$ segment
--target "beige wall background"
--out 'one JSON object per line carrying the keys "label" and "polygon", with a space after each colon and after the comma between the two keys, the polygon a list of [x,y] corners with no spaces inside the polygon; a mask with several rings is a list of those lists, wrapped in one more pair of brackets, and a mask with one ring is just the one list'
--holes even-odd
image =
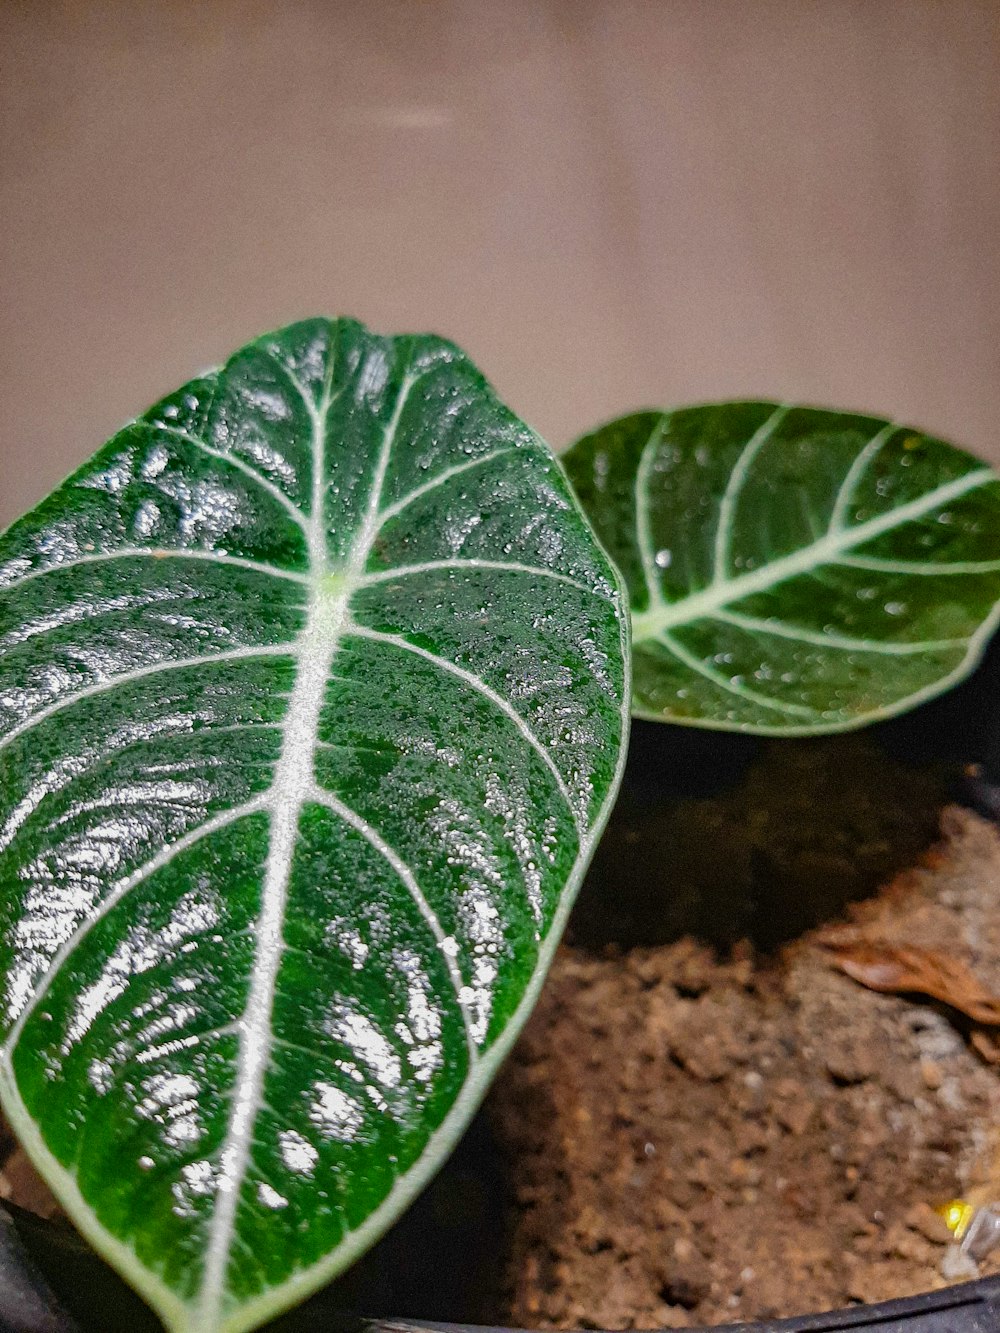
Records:
{"label": "beige wall background", "polygon": [[353,313],[383,331],[436,330],[467,347],[511,404],[555,444],[630,408],[752,393],[871,409],[944,433],[1000,463],[1000,4],[995,0],[538,0],[334,0],[63,3],[0,1],[0,524],[28,506],[129,417],[257,332],[310,313]]}

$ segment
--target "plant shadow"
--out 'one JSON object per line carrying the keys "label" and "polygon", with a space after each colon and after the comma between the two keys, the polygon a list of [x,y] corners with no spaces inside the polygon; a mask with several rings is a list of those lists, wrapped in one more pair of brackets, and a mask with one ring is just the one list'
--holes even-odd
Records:
{"label": "plant shadow", "polygon": [[842,914],[847,904],[870,895],[915,860],[937,839],[941,807],[976,792],[986,812],[1000,782],[1000,640],[996,640],[977,672],[965,684],[904,716],[854,732],[818,738],[765,738],[636,720],[621,794],[585,881],[568,929],[571,942],[588,949],[666,944],[689,934],[722,950],[745,938],[765,953]]}

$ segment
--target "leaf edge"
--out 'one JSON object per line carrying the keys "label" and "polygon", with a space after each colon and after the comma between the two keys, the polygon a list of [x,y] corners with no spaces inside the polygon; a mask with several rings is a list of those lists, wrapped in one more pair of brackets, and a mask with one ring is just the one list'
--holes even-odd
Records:
{"label": "leaf edge", "polygon": [[[969,637],[966,653],[953,670],[924,688],[895,701],[892,705],[872,710],[843,720],[819,724],[760,725],[727,723],[708,718],[672,716],[639,706],[632,706],[632,718],[641,721],[729,734],[768,737],[805,738],[849,733],[904,715],[946,693],[967,679],[981,663],[993,636],[1000,631],[1000,602],[999,598],[990,613]],[[893,420],[868,409],[834,407],[824,403],[789,401],[772,397],[752,395],[745,397],[713,398],[666,407],[643,406],[618,414],[577,435],[556,454],[561,463],[577,448],[607,430],[635,418],[650,416],[666,417],[677,411],[696,411],[733,406],[788,407],[861,418],[887,423]],[[993,471],[1000,481],[1000,467],[943,435],[934,434],[927,437],[968,455]],[[570,471],[564,464],[568,485],[578,506],[582,509]],[[631,621],[631,593],[626,585],[625,595]],[[619,578],[618,583],[623,583],[615,562],[604,552]]]}
{"label": "leaf edge", "polygon": [[[16,1138],[80,1234],[148,1304],[169,1333],[247,1333],[300,1304],[347,1269],[384,1235],[444,1164],[483,1099],[535,1006],[582,882],[617,799],[627,761],[632,717],[632,636],[629,592],[616,563],[608,555],[579,499],[558,453],[527,423],[518,417],[541,449],[548,453],[562,479],[566,494],[605,563],[616,597],[609,600],[618,621],[622,660],[621,732],[615,767],[606,796],[580,847],[528,984],[505,1030],[480,1060],[414,1165],[399,1178],[381,1204],[324,1257],[252,1300],[242,1304],[212,1330],[197,1322],[197,1304],[184,1302],[148,1268],[139,1262],[134,1252],[102,1225],[73,1177],[49,1149],[21,1097],[10,1061],[0,1058],[0,1106]],[[76,477],[78,467],[43,497],[39,504]],[[261,333],[237,350],[260,343],[278,330]],[[146,415],[141,413],[112,434],[111,439]],[[496,393],[489,379],[472,363],[489,392]],[[26,515],[18,515],[0,534],[5,536]],[[465,356],[458,345],[440,338]],[[222,366],[200,372],[209,375]],[[392,337],[429,336],[401,334]]]}

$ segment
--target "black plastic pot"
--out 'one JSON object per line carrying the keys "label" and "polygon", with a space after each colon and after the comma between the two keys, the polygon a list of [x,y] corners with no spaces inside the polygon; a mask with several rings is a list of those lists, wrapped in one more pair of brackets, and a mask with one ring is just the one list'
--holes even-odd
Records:
{"label": "black plastic pot", "polygon": [[[161,1325],[141,1301],[68,1226],[49,1222],[14,1206],[0,1207],[0,1333],[160,1333]],[[911,763],[950,763],[955,774],[955,796],[1000,822],[1000,635],[979,670],[965,685],[903,718],[870,730],[876,744]],[[620,807],[646,810],[651,803],[711,795],[731,787],[760,752],[760,741],[638,723]],[[1000,1333],[1000,1277],[977,1280],[906,1299],[787,1319],[716,1326],[711,1333],[914,1333]],[[475,1324],[371,1318],[345,1313],[345,1303],[360,1309],[409,1304],[409,1296],[374,1299],[364,1283],[350,1295],[342,1283],[321,1293],[267,1327],[274,1333],[403,1333],[410,1329],[436,1330],[440,1333],[513,1333]],[[426,1240],[424,1218],[417,1216],[408,1232],[406,1218],[398,1228],[404,1256]],[[471,1226],[457,1251],[468,1260],[477,1244],[489,1251],[491,1233],[469,1240]],[[768,903],[740,925],[768,933]],[[503,1193],[493,1162],[494,1175],[477,1183],[488,1193]],[[610,862],[621,862],[610,827],[611,843],[605,852]],[[699,922],[688,919],[681,927],[699,934]],[[476,1263],[470,1263],[466,1284],[476,1281]],[[629,928],[626,920],[615,919],[611,929]],[[465,1312],[451,1305],[444,1312],[461,1316]],[[495,1254],[486,1253],[485,1264],[495,1266]],[[600,884],[591,894],[600,908]],[[477,1134],[475,1122],[464,1148]],[[669,750],[669,763],[663,762],[665,744]],[[795,922],[802,929],[815,922]]]}
{"label": "black plastic pot", "polygon": [[[11,1213],[0,1208],[0,1330],[4,1333],[112,1333],[119,1328],[138,1333],[155,1326],[144,1306],[91,1252],[70,1235],[15,1210],[17,1223]],[[903,1300],[783,1320],[716,1327],[713,1333],[863,1333],[996,1333],[1000,1330],[1000,1278],[988,1278]],[[432,1330],[436,1333],[514,1333],[481,1326],[398,1320],[372,1320],[323,1308],[321,1296],[271,1327],[286,1333],[405,1333],[409,1330]],[[54,1293],[53,1285],[73,1292],[73,1315]],[[94,1320],[79,1313],[99,1303]],[[57,1281],[53,1266],[60,1270]]]}

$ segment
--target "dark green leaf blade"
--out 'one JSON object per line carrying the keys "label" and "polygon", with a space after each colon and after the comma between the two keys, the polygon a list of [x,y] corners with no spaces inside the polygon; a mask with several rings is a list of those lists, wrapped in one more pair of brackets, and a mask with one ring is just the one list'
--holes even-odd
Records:
{"label": "dark green leaf blade", "polygon": [[893,422],[853,414],[762,402],[735,402],[624,417],[581,439],[563,457],[571,483],[629,589],[633,623],[634,715],[713,728],[795,736],[845,730],[900,713],[946,689],[972,671],[1000,618],[1000,476],[964,451]]}
{"label": "dark green leaf blade", "polygon": [[250,1329],[346,1266],[390,1224],[452,1146],[530,1008],[619,781],[627,729],[628,617],[615,580],[553,458],[454,346],[434,337],[379,338],[353,322],[314,320],[260,339],[126,428],[40,506],[0,536],[0,962],[4,1004],[0,1092],[11,1122],[79,1226],[176,1330]]}

